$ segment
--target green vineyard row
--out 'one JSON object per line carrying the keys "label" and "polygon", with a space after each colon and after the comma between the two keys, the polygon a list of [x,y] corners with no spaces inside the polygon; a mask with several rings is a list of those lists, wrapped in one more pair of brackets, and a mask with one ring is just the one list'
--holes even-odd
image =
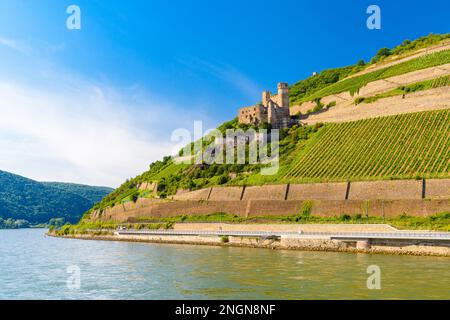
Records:
{"label": "green vineyard row", "polygon": [[435,111],[423,112],[376,118],[337,124],[329,124],[324,127],[324,131],[317,140],[300,152],[295,160],[284,170],[280,180],[292,182],[335,181],[429,177],[448,177],[450,166],[450,109]]}

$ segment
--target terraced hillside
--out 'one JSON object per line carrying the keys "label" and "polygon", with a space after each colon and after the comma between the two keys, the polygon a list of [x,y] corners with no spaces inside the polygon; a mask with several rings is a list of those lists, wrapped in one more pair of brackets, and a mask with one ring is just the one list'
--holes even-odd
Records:
{"label": "terraced hillside", "polygon": [[[362,60],[355,65],[327,70],[296,83],[290,89],[291,115],[296,115],[297,125],[280,132],[280,169],[276,175],[263,176],[259,173],[262,165],[247,164],[177,165],[170,156],[152,163],[148,171],[127,181],[93,208],[100,211],[130,202],[136,202],[140,198],[166,198],[176,194],[220,185],[256,185],[280,183],[305,183],[312,182],[431,178],[450,177],[450,88],[449,84],[450,66],[450,34],[440,35],[431,35],[412,41],[406,41],[391,50],[383,48],[367,64]],[[248,125],[240,124],[236,118],[217,127],[223,134],[228,129],[249,129]],[[143,187],[149,182],[157,186],[156,191]]]}
{"label": "terraced hillside", "polygon": [[384,79],[431,67],[442,65],[450,61],[450,50],[446,50],[417,58],[406,62],[382,69],[356,77],[352,77],[331,85],[319,91],[308,97],[304,98],[304,101],[311,101],[326,96],[346,92],[353,94],[361,88],[369,83],[377,80]]}
{"label": "terraced hillside", "polygon": [[344,123],[328,124],[322,128],[317,137],[303,148],[289,166],[284,169],[279,180],[290,182],[335,181],[380,179],[426,177],[448,177],[450,168],[450,109],[436,111],[413,113],[386,117],[376,118]]}
{"label": "terraced hillside", "polygon": [[[202,168],[192,165],[177,165],[169,158],[153,164],[149,171],[125,183],[95,206],[94,210],[101,210],[141,198],[152,197],[152,193],[139,188],[140,183],[153,181],[158,183],[158,196],[165,197],[172,195],[181,189],[195,190],[218,185],[256,185],[280,183],[297,183],[339,181],[354,181],[396,179],[437,178],[450,177],[450,109],[422,112],[375,118],[343,123],[329,123],[321,126],[295,127],[288,130],[280,142],[280,168],[277,175],[261,176],[258,165],[214,165]],[[233,173],[233,178],[227,175]]]}
{"label": "terraced hillside", "polygon": [[[298,82],[291,87],[291,106],[319,99],[327,96],[339,94],[347,92],[352,96],[369,83],[376,81],[402,75],[416,71],[434,67],[444,65],[450,62],[450,56],[449,43],[445,40],[438,45],[428,54],[414,56],[410,58],[406,56],[397,63],[389,64],[385,66],[381,63],[372,64],[367,67],[363,65],[357,65],[340,68],[325,70],[317,75]],[[446,34],[438,37],[439,39],[448,39],[450,35]],[[395,52],[402,48],[402,44],[391,51]],[[415,40],[427,39],[429,40],[435,36],[430,36]],[[361,68],[364,71],[358,72]],[[377,55],[372,60],[376,59]]]}

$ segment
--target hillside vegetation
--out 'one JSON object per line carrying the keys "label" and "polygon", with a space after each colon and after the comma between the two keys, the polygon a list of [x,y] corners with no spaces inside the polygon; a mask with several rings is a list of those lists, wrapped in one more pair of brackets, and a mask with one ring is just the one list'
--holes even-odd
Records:
{"label": "hillside vegetation", "polygon": [[[449,109],[385,117],[337,124],[330,123],[311,126],[295,126],[280,131],[279,151],[280,155],[280,169],[277,175],[265,176],[260,175],[261,165],[203,165],[175,164],[170,156],[151,164],[149,170],[138,176],[129,180],[94,206],[93,209],[100,210],[143,197],[152,198],[154,193],[138,189],[141,182],[158,182],[157,195],[162,198],[173,195],[180,189],[195,190],[211,186],[224,185],[258,185],[266,183],[290,183],[386,179],[397,179],[434,178],[449,177],[450,119]],[[315,101],[320,105],[320,97],[343,92],[356,92],[363,86],[370,82],[430,67],[450,63],[450,50],[436,52],[360,75],[356,74],[371,65],[385,61],[399,55],[404,57],[414,53],[414,51],[450,39],[450,35],[431,35],[412,41],[406,41],[392,50],[386,48],[380,49],[376,56],[367,64],[363,60],[353,66],[326,70],[313,77],[298,82],[291,87],[291,104],[307,101]],[[388,96],[409,94],[409,93],[448,85],[448,76],[399,87],[391,91],[356,101],[355,103],[369,103]],[[223,133],[226,129],[241,128],[245,130],[249,126],[239,124],[236,118],[221,125],[218,129]],[[355,107],[355,112],[364,106]]]}
{"label": "hillside vegetation", "polygon": [[189,189],[194,190],[216,185],[256,185],[268,183],[293,183],[339,181],[356,181],[386,179],[397,179],[436,178],[449,177],[450,163],[450,110],[423,112],[376,118],[344,123],[319,124],[314,126],[299,127],[295,126],[287,130],[283,130],[279,148],[280,154],[280,168],[278,174],[269,176],[259,175],[260,165],[214,165],[202,167],[191,165],[176,165],[170,157],[152,164],[150,170],[139,176],[126,182],[93,208],[101,210],[124,202],[135,201],[140,197],[149,197],[148,192],[138,190],[139,183],[146,181],[158,181],[158,196],[165,197],[175,194],[178,189]]}
{"label": "hillside vegetation", "polygon": [[397,88],[383,93],[377,94],[373,96],[367,97],[359,97],[354,100],[355,105],[362,103],[362,102],[367,103],[371,103],[383,98],[391,97],[401,95],[405,96],[408,94],[416,92],[421,91],[438,88],[441,87],[450,86],[450,76],[445,76],[437,78],[418,82],[408,85],[404,86],[400,86]]}
{"label": "hillside vegetation", "polygon": [[328,124],[324,126],[317,140],[313,141],[300,151],[295,160],[290,164],[281,177],[283,181],[337,181],[426,177],[441,177],[449,175],[450,165],[450,109],[437,111],[424,112],[377,118],[345,123]]}
{"label": "hillside vegetation", "polygon": [[423,37],[413,41],[406,40],[400,45],[391,50],[387,48],[381,48],[368,65],[362,60],[355,65],[346,67],[325,70],[317,75],[298,82],[290,87],[291,97],[291,105],[300,104],[304,102],[311,101],[333,94],[338,94],[344,92],[349,92],[353,94],[366,84],[372,81],[383,79],[443,64],[450,62],[450,51],[448,50],[428,55],[423,56],[395,65],[377,70],[363,75],[347,78],[349,76],[363,70],[370,65],[381,62],[392,56],[399,55],[403,55],[428,46],[433,45],[445,40],[450,39],[450,34],[439,35],[431,34],[429,36]]}
{"label": "hillside vegetation", "polygon": [[77,184],[72,183],[50,182],[40,182],[43,184],[51,187],[56,188],[62,191],[80,196],[88,200],[93,203],[96,203],[102,200],[105,196],[113,191],[113,189],[109,187],[93,186]]}
{"label": "hillside vegetation", "polygon": [[299,103],[309,101],[313,101],[320,98],[334,94],[340,94],[338,93],[348,92],[352,95],[360,90],[364,86],[371,82],[423,69],[440,65],[445,64],[450,62],[450,50],[446,50],[444,51],[436,52],[429,55],[422,56],[417,58],[384,68],[362,75],[349,78],[343,80],[325,87],[322,89],[312,94],[307,96],[296,102]]}
{"label": "hillside vegetation", "polygon": [[111,192],[112,188],[86,186],[58,183],[42,183],[3,171],[0,171],[0,218],[2,218],[2,224],[0,227],[10,227],[16,225],[22,225],[46,223],[55,218],[62,218],[66,221],[71,222],[77,222],[85,211],[92,207],[94,203],[100,201],[102,197]]}

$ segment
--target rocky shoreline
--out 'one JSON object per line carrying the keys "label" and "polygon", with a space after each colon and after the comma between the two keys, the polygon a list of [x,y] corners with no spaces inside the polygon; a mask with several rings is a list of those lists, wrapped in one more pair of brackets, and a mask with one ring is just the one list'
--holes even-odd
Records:
{"label": "rocky shoreline", "polygon": [[360,246],[355,243],[337,240],[319,239],[300,239],[296,238],[266,239],[242,237],[231,236],[226,238],[214,236],[185,236],[125,235],[99,235],[89,234],[59,235],[49,233],[48,236],[70,239],[89,240],[112,241],[137,242],[146,243],[198,245],[233,247],[262,248],[276,250],[322,251],[329,252],[343,252],[356,253],[379,254],[409,255],[422,256],[431,256],[450,257],[450,246],[446,243],[439,243],[431,245],[430,243],[406,241],[377,241],[373,242],[367,247]]}

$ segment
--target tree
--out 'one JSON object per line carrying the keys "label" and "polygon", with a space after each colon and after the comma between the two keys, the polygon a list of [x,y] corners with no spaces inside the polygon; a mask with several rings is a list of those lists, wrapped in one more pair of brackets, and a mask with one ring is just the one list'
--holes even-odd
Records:
{"label": "tree", "polygon": [[28,228],[30,227],[30,223],[26,220],[21,219],[17,220],[15,220],[11,218],[6,219],[6,220],[0,217],[0,229],[11,229]]}
{"label": "tree", "polygon": [[139,197],[139,192],[137,191],[135,192],[131,195],[131,200],[135,203],[136,203]]}
{"label": "tree", "polygon": [[30,227],[30,223],[26,220],[20,219],[21,220],[16,220],[14,223],[14,229],[28,228]]}
{"label": "tree", "polygon": [[377,62],[386,57],[392,54],[392,53],[390,49],[385,47],[386,48],[381,48],[373,58],[372,61],[373,63]]}
{"label": "tree", "polygon": [[220,176],[217,182],[220,185],[222,185],[228,182],[228,178],[229,180],[228,176],[225,175],[221,175],[223,176]]}
{"label": "tree", "polygon": [[403,41],[402,46],[405,46],[411,44],[411,41],[408,39],[407,39]]}
{"label": "tree", "polygon": [[50,219],[50,220],[48,224],[50,225],[48,226],[50,226],[58,228],[62,227],[66,222],[64,218],[54,218]]}
{"label": "tree", "polygon": [[383,48],[382,48],[377,52],[376,56],[382,57],[386,57],[390,55],[391,53],[390,49],[385,47]]}

